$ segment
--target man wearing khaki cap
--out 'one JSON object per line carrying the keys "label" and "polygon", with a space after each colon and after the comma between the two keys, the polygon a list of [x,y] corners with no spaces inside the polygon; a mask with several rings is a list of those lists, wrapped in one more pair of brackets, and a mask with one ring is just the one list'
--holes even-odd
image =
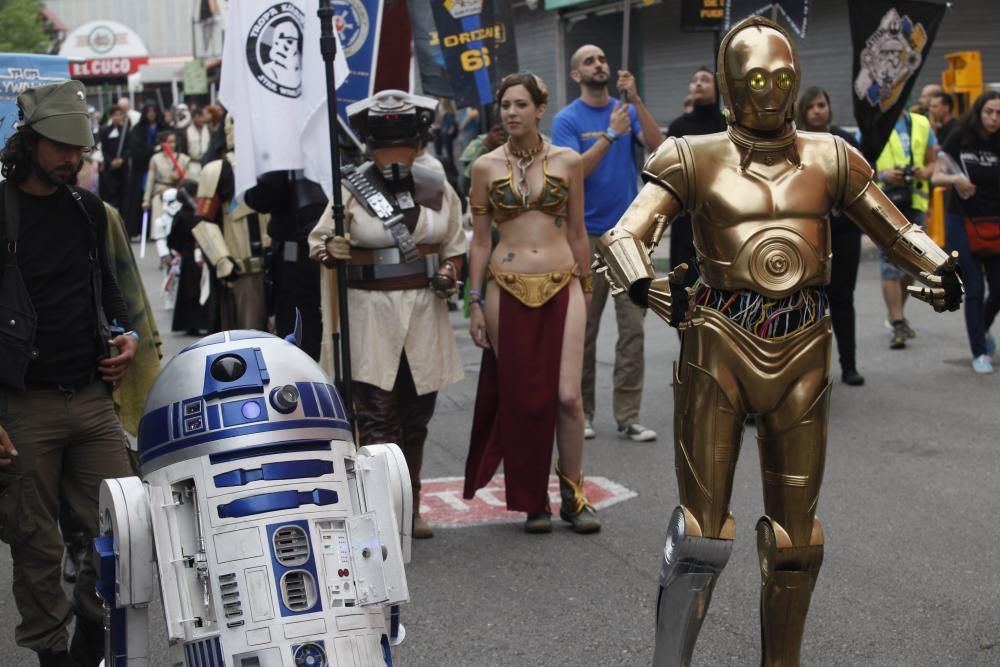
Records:
{"label": "man wearing khaki cap", "polygon": [[[13,563],[13,594],[22,620],[15,630],[16,644],[38,653],[40,666],[97,666],[103,654],[102,608],[95,594],[95,573],[89,558],[82,563],[72,601],[67,600],[60,583],[63,544],[58,527],[61,501],[66,503],[91,539],[98,532],[98,493],[101,480],[131,475],[121,427],[116,418],[110,391],[120,383],[135,353],[138,337],[130,331],[127,310],[105,255],[107,220],[103,204],[93,193],[71,187],[86,150],[94,144],[82,85],[76,80],[26,91],[17,98],[21,120],[0,153],[4,182],[0,188],[0,241],[7,250],[0,259],[0,369],[0,538],[10,546]],[[75,613],[77,627],[70,642],[67,629]]]}

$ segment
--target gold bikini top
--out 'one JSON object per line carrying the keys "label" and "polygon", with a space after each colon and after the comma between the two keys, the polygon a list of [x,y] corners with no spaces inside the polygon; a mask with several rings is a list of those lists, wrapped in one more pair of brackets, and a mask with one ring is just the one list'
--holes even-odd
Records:
{"label": "gold bikini top", "polygon": [[535,201],[526,204],[515,187],[512,164],[508,159],[507,164],[508,173],[506,177],[492,181],[489,190],[489,206],[472,206],[473,214],[483,215],[489,213],[489,207],[493,208],[494,222],[499,224],[516,217],[527,211],[536,210],[554,217],[565,217],[567,213],[569,190],[564,178],[549,173],[547,169],[547,152],[543,160],[543,191]]}

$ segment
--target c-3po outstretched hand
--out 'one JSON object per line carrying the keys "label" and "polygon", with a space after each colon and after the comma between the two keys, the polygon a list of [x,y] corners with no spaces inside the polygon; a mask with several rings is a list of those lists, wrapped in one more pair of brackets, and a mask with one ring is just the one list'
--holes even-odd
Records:
{"label": "c-3po outstretched hand", "polygon": [[957,266],[957,253],[953,251],[946,262],[933,273],[925,272],[920,272],[920,280],[926,284],[922,286],[907,286],[907,292],[915,298],[930,304],[936,312],[955,311],[959,309],[964,291],[960,271]]}

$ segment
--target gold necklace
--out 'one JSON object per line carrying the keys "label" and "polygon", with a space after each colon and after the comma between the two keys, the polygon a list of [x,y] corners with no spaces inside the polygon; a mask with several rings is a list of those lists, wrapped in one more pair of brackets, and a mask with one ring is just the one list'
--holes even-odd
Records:
{"label": "gold necklace", "polygon": [[538,144],[533,148],[521,150],[522,149],[516,149],[509,139],[507,143],[511,154],[519,158],[528,158],[538,154],[542,150],[544,143],[540,135],[538,136]]}

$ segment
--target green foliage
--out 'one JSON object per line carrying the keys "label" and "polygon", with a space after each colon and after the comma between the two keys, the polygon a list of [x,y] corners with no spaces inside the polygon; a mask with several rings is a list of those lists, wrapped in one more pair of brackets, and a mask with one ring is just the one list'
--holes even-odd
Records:
{"label": "green foliage", "polygon": [[50,40],[44,29],[40,15],[43,0],[0,0],[0,52],[29,53],[46,53],[50,45]]}

